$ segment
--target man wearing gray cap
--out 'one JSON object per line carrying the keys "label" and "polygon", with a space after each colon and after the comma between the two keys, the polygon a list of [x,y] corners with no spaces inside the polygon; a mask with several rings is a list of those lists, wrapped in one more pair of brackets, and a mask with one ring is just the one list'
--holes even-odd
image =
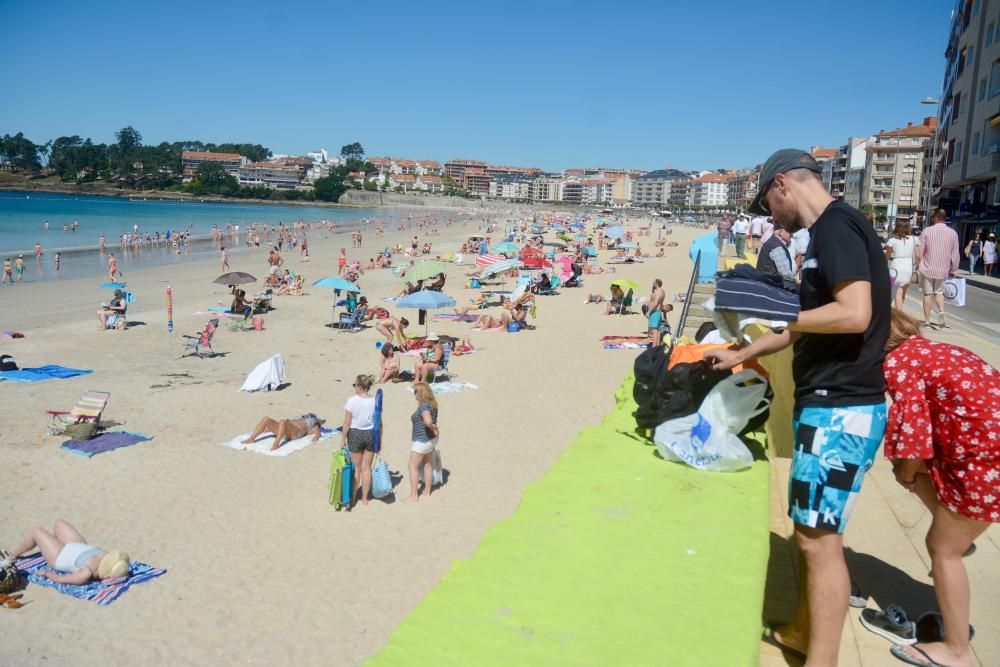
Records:
{"label": "man wearing gray cap", "polygon": [[800,581],[798,611],[790,624],[769,629],[767,639],[793,654],[808,655],[808,665],[835,667],[850,591],[842,535],[858,497],[865,472],[871,467],[886,427],[885,385],[882,370],[885,343],[888,337],[891,298],[889,277],[880,242],[871,226],[856,209],[831,197],[820,180],[821,168],[810,154],[793,148],[776,151],[765,163],[760,174],[760,188],[748,211],[753,214],[773,216],[775,224],[791,232],[808,229],[809,243],[802,263],[799,318],[781,333],[769,332],[741,350],[712,350],[705,355],[716,360],[715,368],[726,368],[794,345],[793,375],[795,383],[794,444],[789,486],[789,514],[795,524],[796,540],[806,566]]}

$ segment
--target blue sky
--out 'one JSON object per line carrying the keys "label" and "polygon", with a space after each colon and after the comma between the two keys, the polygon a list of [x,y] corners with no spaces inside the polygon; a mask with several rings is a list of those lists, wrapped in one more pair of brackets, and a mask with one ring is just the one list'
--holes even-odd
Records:
{"label": "blue sky", "polygon": [[342,144],[360,140],[369,154],[445,160],[462,157],[555,170],[577,166],[713,168],[753,165],[781,146],[840,145],[849,136],[878,132],[934,113],[918,101],[940,90],[951,5],[947,1],[905,2],[901,0],[652,2],[478,1],[273,2],[36,2],[0,0],[0,23],[5,24],[5,58],[0,106],[0,134],[21,131],[36,142],[74,133],[108,143],[125,124],[139,128],[145,143],[190,139],[263,143],[280,153],[300,153],[322,146],[337,152]]}

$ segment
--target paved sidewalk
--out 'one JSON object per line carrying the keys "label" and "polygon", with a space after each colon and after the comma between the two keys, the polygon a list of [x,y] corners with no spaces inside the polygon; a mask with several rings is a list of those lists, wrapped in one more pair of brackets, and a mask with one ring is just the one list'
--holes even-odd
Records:
{"label": "paved sidewalk", "polygon": [[[896,483],[889,462],[880,459],[869,473],[856,509],[845,535],[848,563],[852,578],[869,598],[869,607],[882,608],[894,603],[903,606],[914,618],[924,611],[937,609],[929,573],[930,561],[923,541],[930,523],[930,515],[919,501]],[[795,605],[798,570],[797,555],[789,539],[792,534],[792,523],[787,516],[787,489],[790,459],[774,459],[771,468],[771,549],[763,617],[783,621],[791,618]],[[985,667],[1000,664],[1000,531],[994,525],[977,542],[977,552],[965,560],[972,590],[972,621],[977,633],[972,645],[979,665]],[[877,667],[902,665],[889,652],[891,643],[867,630],[858,621],[860,610],[851,608],[842,639],[839,664],[843,667]],[[778,649],[761,642],[760,667],[772,667],[800,664],[796,659],[784,657]]]}

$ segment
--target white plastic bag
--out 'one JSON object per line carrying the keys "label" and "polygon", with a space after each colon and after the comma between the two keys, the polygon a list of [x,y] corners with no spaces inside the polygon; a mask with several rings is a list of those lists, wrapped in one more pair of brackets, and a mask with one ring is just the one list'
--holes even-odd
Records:
{"label": "white plastic bag", "polygon": [[720,381],[707,395],[695,414],[666,421],[655,429],[654,441],[658,451],[665,460],[681,462],[701,470],[725,472],[741,470],[752,466],[752,455],[737,435],[746,425],[750,419],[769,408],[769,401],[765,398],[767,381],[755,371],[747,369]]}

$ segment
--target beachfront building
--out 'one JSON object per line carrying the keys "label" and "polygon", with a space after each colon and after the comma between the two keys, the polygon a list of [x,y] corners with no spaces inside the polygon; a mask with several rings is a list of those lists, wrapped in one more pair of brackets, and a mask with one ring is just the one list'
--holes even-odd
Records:
{"label": "beachfront building", "polygon": [[530,187],[530,198],[534,201],[546,201],[553,202],[562,200],[562,191],[563,179],[555,175],[544,175],[533,180]]}
{"label": "beachfront building", "polygon": [[295,189],[299,187],[303,173],[299,165],[291,164],[284,164],[277,162],[249,162],[239,168],[237,177],[240,185],[249,187],[262,186],[274,189]]}
{"label": "beachfront building", "polygon": [[685,208],[689,206],[689,202],[691,190],[692,179],[687,178],[676,180],[671,182],[670,189],[668,196],[668,205],[672,208]]}
{"label": "beachfront building", "polygon": [[611,201],[614,205],[621,206],[627,205],[631,202],[633,188],[635,181],[629,173],[619,175],[607,174],[604,176],[612,180]]}
{"label": "beachfront building", "polygon": [[181,155],[183,180],[188,183],[196,176],[198,168],[203,162],[216,162],[222,165],[226,172],[233,176],[238,176],[239,170],[248,162],[245,157],[235,153],[224,153],[184,150]]}
{"label": "beachfront building", "polygon": [[479,160],[451,159],[446,162],[444,166],[444,174],[452,179],[457,183],[461,183],[467,169],[474,169],[485,170],[487,163]]}
{"label": "beachfront building", "polygon": [[444,188],[443,177],[440,175],[428,173],[420,175],[416,175],[413,187],[417,190],[433,193],[438,193],[443,192]]}
{"label": "beachfront building", "polygon": [[898,219],[915,221],[921,195],[920,175],[923,167],[924,149],[934,136],[937,119],[928,116],[919,126],[909,122],[907,127],[881,132],[865,144],[866,158],[864,181],[861,194],[861,207],[871,206],[877,217],[885,216],[891,224]]}
{"label": "beachfront building", "polygon": [[672,181],[681,180],[671,170],[655,170],[642,175],[634,181],[631,202],[638,205],[649,204],[664,205],[669,203],[669,199]]}
{"label": "beachfront building", "polygon": [[583,187],[582,192],[582,203],[587,204],[606,204],[612,202],[613,180],[605,178],[582,179],[580,182]]}
{"label": "beachfront building", "polygon": [[728,175],[710,172],[689,181],[688,205],[693,206],[713,208],[724,207],[728,205]]}
{"label": "beachfront building", "polygon": [[408,192],[416,189],[416,176],[412,174],[400,174],[388,173],[387,178],[388,184],[390,188],[401,188],[403,192]]}
{"label": "beachfront building", "polygon": [[506,174],[495,177],[491,180],[489,186],[489,197],[513,200],[527,200],[531,199],[532,190],[531,186],[534,179],[524,174]]}
{"label": "beachfront building", "polygon": [[[954,3],[945,56],[945,67],[940,102],[936,152],[932,146],[925,148],[924,156],[929,159],[932,153],[936,154],[933,182],[941,186],[935,194],[938,205],[948,211],[964,246],[977,231],[989,231],[1000,225],[1000,106],[1000,18],[995,10],[996,5],[978,0],[967,0]],[[930,183],[932,170],[929,166],[924,172],[923,183]]]}
{"label": "beachfront building", "polygon": [[456,181],[460,188],[472,194],[485,195],[489,195],[491,177],[486,173],[485,168],[475,167],[468,167],[463,172],[461,178]]}
{"label": "beachfront building", "polygon": [[432,160],[417,160],[416,163],[415,173],[419,175],[431,175],[440,177],[444,174],[442,166],[439,162]]}
{"label": "beachfront building", "polygon": [[749,206],[756,194],[757,190],[759,175],[759,166],[752,169],[740,169],[731,173],[727,186],[727,197],[729,205],[733,206],[741,210],[745,210]]}
{"label": "beachfront building", "polygon": [[392,174],[416,174],[417,162],[413,160],[400,158],[392,158],[391,160],[389,169]]}

